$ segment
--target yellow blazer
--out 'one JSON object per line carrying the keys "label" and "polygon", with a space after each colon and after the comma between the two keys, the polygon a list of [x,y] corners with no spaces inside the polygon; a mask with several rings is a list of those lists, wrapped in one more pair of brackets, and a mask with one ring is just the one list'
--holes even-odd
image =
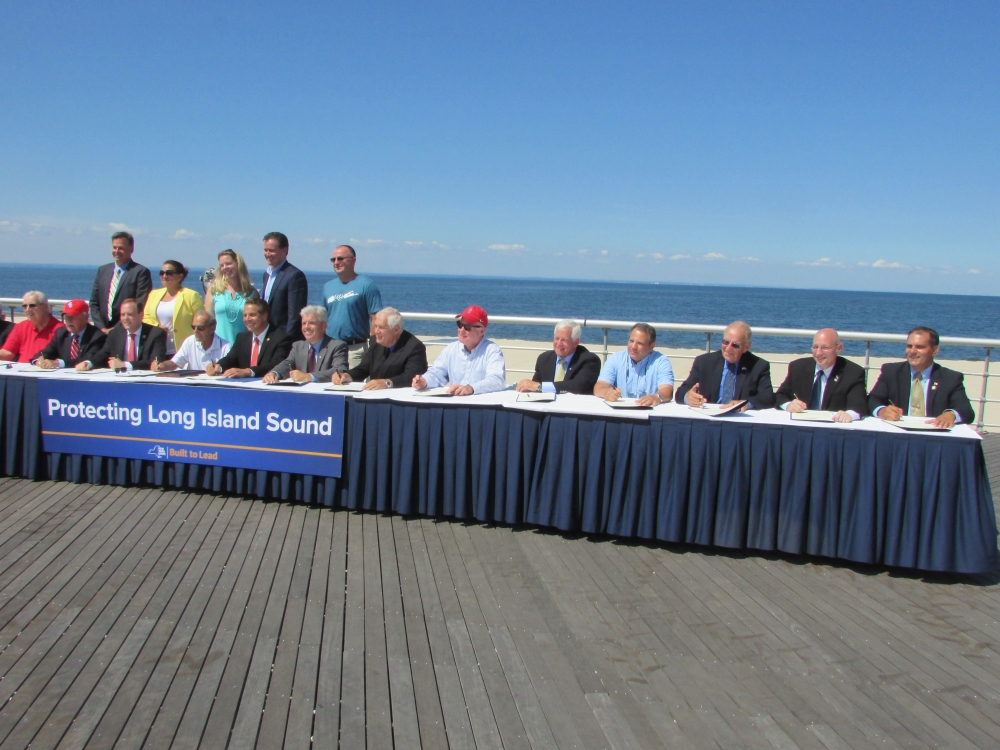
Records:
{"label": "yellow blazer", "polygon": [[[173,319],[173,334],[175,350],[179,349],[184,340],[193,333],[192,320],[194,313],[205,308],[202,296],[193,290],[182,286],[174,300]],[[156,309],[167,291],[165,287],[161,287],[150,292],[143,311],[143,322],[159,327],[159,321],[156,315]]]}

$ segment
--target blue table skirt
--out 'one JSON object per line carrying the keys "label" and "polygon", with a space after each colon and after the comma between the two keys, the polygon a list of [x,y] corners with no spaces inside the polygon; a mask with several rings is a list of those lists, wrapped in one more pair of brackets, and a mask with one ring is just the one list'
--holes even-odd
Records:
{"label": "blue table skirt", "polygon": [[4,472],[9,475],[107,484],[144,484],[315,503],[331,506],[514,524],[535,524],[567,531],[839,558],[856,562],[965,573],[991,572],[996,568],[998,530],[980,441],[802,427],[788,428],[735,421],[653,418],[641,421],[523,412],[501,408],[421,405],[347,399],[344,475],[341,479],[160,462],[43,453],[35,379],[0,376]]}

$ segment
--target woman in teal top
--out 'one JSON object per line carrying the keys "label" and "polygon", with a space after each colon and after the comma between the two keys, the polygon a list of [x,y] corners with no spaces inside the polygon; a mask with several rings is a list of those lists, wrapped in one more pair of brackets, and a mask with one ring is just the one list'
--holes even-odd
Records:
{"label": "woman in teal top", "polygon": [[205,309],[214,315],[217,321],[216,335],[233,344],[237,335],[247,330],[243,322],[243,306],[248,299],[258,296],[257,291],[253,286],[245,263],[242,257],[230,248],[219,253],[215,277],[205,296]]}

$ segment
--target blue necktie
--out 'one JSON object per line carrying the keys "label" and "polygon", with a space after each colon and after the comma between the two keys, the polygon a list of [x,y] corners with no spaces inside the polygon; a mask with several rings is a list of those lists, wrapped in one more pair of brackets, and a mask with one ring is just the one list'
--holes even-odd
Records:
{"label": "blue necktie", "polygon": [[734,399],[736,380],[736,367],[735,363],[726,362],[724,367],[723,378],[724,381],[719,403],[724,404],[730,403]]}
{"label": "blue necktie", "polygon": [[813,384],[811,396],[808,408],[811,410],[820,410],[822,405],[822,384],[824,376],[824,373],[821,369],[817,374]]}

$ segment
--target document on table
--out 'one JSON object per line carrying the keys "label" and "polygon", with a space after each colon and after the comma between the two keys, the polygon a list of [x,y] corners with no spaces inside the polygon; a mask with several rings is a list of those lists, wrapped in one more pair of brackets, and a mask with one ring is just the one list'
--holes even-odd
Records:
{"label": "document on table", "polygon": [[454,394],[448,392],[448,386],[443,386],[441,387],[428,389],[420,391],[414,391],[413,396],[424,397],[450,397]]}
{"label": "document on table", "polygon": [[270,385],[293,387],[301,387],[312,381],[299,382],[291,378],[287,378],[276,381],[277,382]]}
{"label": "document on table", "polygon": [[554,402],[556,399],[556,393],[538,392],[524,392],[518,394],[516,400],[518,402]]}
{"label": "document on table", "polygon": [[947,428],[935,426],[933,421],[928,421],[927,417],[916,417],[902,416],[898,422],[886,422],[886,423],[907,431],[932,432],[950,432],[952,428]]}
{"label": "document on table", "polygon": [[82,375],[89,375],[106,374],[114,372],[111,368],[94,368],[87,370],[77,370],[74,368],[73,368],[62,371],[65,372]]}
{"label": "document on table", "polygon": [[158,373],[148,370],[123,370],[115,372],[116,376],[128,378],[147,377],[156,376]]}
{"label": "document on table", "polygon": [[696,412],[705,416],[716,417],[740,413],[740,409],[748,403],[747,399],[729,404],[705,404],[699,407],[689,406],[689,408]]}
{"label": "document on table", "polygon": [[824,422],[830,422],[834,421],[835,412],[819,410],[807,410],[805,411],[791,414],[791,419],[797,421]]}
{"label": "document on table", "polygon": [[364,387],[364,383],[360,382],[352,382],[338,385],[332,384],[324,388],[325,391],[342,392],[358,392],[362,391]]}
{"label": "document on table", "polygon": [[652,409],[652,406],[640,405],[638,403],[638,399],[632,398],[627,398],[625,399],[620,399],[613,402],[605,401],[605,404],[610,407],[616,409]]}
{"label": "document on table", "polygon": [[205,370],[173,370],[169,371],[165,371],[156,373],[157,377],[172,378],[191,378],[206,374]]}
{"label": "document on table", "polygon": [[55,368],[49,369],[40,367],[36,365],[29,365],[25,367],[20,369],[19,372],[44,373],[56,372],[59,368]]}

